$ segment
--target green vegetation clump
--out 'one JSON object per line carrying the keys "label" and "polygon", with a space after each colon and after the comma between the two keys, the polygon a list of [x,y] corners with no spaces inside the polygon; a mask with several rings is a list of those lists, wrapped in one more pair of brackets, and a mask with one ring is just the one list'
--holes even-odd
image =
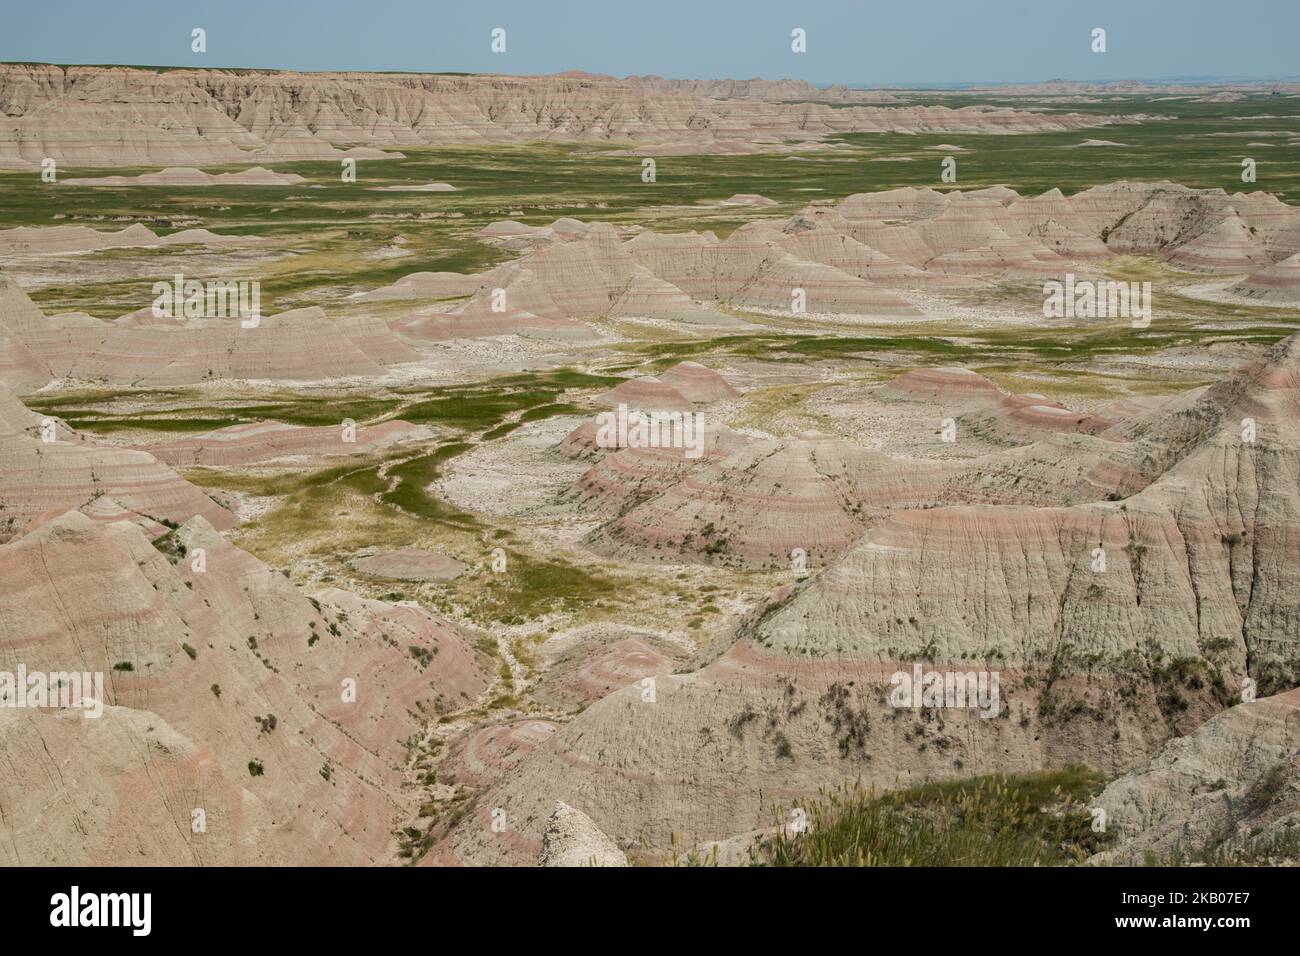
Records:
{"label": "green vegetation clump", "polygon": [[881,796],[854,784],[823,793],[820,798],[799,808],[807,824],[805,832],[791,832],[790,814],[781,814],[779,833],[753,851],[754,864],[770,866],[1050,866],[1075,864],[1104,848],[1108,835],[1094,832],[1086,803],[1103,785],[1099,774],[1078,765],[1061,770],[1015,775],[993,775],[925,785]]}
{"label": "green vegetation clump", "polygon": [[618,593],[617,587],[604,576],[562,562],[511,552],[508,559],[508,570],[501,574],[492,574],[487,580],[475,611],[477,616],[488,621],[513,624],[554,611],[571,610],[589,606],[600,600],[607,600]]}

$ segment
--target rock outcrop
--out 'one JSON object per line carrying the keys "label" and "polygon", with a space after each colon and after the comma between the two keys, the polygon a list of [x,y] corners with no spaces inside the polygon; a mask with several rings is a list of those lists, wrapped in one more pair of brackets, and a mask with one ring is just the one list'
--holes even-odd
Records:
{"label": "rock outcrop", "polygon": [[422,714],[466,705],[489,684],[477,654],[458,630],[409,605],[388,605],[336,590],[304,595],[277,571],[227,543],[200,517],[188,521],[155,547],[137,526],[69,513],[0,548],[0,670],[103,673],[103,714],[97,718],[78,708],[0,708],[0,801],[6,808],[6,837],[0,850],[4,864],[112,865],[127,860],[156,865],[368,865],[393,860],[395,825],[415,810],[404,784],[405,742],[422,728]]}
{"label": "rock outcrop", "polygon": [[1142,865],[1150,855],[1166,863],[1181,855],[1184,861],[1233,859],[1234,854],[1253,852],[1260,860],[1295,858],[1300,839],[1300,688],[1238,705],[1214,717],[1188,735],[1169,741],[1151,761],[1109,784],[1091,805],[1103,809],[1108,830],[1116,835],[1117,845],[1090,860],[1094,864]]}
{"label": "rock outcrop", "polygon": [[628,863],[625,854],[583,813],[558,800],[543,834],[539,864],[544,867],[627,867]]}

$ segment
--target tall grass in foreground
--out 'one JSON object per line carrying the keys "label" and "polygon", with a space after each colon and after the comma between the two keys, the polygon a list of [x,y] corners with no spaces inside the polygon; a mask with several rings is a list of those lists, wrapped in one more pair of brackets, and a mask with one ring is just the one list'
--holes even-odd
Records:
{"label": "tall grass in foreground", "polygon": [[795,806],[806,814],[806,832],[790,832],[791,814],[782,814],[782,830],[752,851],[754,864],[769,866],[1052,866],[1073,864],[1102,849],[1107,835],[1093,832],[1087,800],[1101,788],[1102,778],[1084,766],[1073,766],[1060,770],[1018,775],[993,775],[921,786],[881,796],[856,784],[822,792],[817,800]]}
{"label": "tall grass in foreground", "polygon": [[1225,867],[1266,866],[1293,866],[1300,862],[1300,825],[1295,825],[1275,834],[1257,839],[1252,837],[1246,842],[1225,843],[1190,850],[1179,844],[1163,855],[1149,850],[1145,852],[1143,862],[1147,866],[1202,866]]}

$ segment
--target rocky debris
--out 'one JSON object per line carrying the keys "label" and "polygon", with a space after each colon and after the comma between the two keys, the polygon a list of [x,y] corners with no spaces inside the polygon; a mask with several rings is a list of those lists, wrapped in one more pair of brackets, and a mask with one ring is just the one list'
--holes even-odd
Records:
{"label": "rocky debris", "polygon": [[544,867],[627,867],[628,863],[625,855],[609,837],[605,835],[587,815],[558,800],[542,835],[542,848],[538,863]]}

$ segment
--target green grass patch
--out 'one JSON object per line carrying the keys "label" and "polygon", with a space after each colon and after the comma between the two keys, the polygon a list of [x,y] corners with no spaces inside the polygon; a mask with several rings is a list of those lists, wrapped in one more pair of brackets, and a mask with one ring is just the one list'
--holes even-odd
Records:
{"label": "green grass patch", "polygon": [[756,864],[776,866],[1050,866],[1076,864],[1103,847],[1107,835],[1093,832],[1086,801],[1102,788],[1101,776],[1080,765],[1061,770],[1015,775],[993,775],[925,785],[881,796],[855,785],[836,789],[803,806],[809,827],[806,832],[792,835],[785,826],[756,851]]}

